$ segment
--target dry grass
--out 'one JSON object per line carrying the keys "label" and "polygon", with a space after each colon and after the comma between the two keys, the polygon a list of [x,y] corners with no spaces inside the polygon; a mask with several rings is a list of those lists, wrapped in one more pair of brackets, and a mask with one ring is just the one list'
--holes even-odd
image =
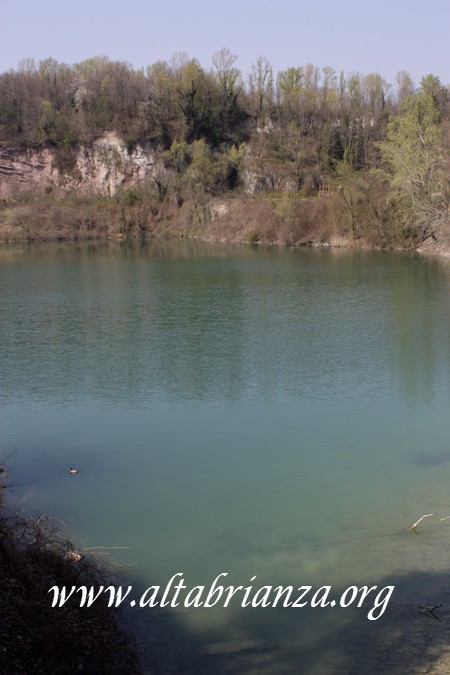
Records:
{"label": "dry grass", "polygon": [[41,518],[37,520],[19,515],[5,516],[5,472],[0,472],[0,478],[0,620],[0,672],[9,674],[46,675],[50,673],[98,673],[128,675],[142,673],[135,650],[119,625],[112,609],[108,608],[106,600],[99,599],[91,607],[79,608],[79,598],[71,599],[61,608],[51,608],[53,594],[47,594],[51,586],[94,585],[105,584],[104,573],[95,562],[83,558],[77,562],[68,560],[64,554],[74,548],[49,522]]}
{"label": "dry grass", "polygon": [[302,245],[313,242],[319,244],[324,242],[323,233],[326,216],[325,206],[320,200],[302,197],[285,193],[275,193],[268,195],[256,195],[251,197],[242,195],[236,198],[218,201],[213,207],[214,217],[205,229],[208,235],[212,239],[243,243],[278,244],[291,245]]}
{"label": "dry grass", "polygon": [[336,248],[346,248],[351,247],[355,243],[353,239],[348,235],[336,232],[330,235],[329,239],[329,243],[331,247]]}
{"label": "dry grass", "polygon": [[15,204],[8,202],[0,202],[0,242],[29,241],[146,238],[195,238],[207,241],[238,243],[280,244],[293,246],[312,245],[348,246],[405,247],[405,240],[392,224],[376,221],[373,206],[358,202],[353,224],[348,208],[337,195],[331,194],[327,199],[298,193],[278,192],[249,194],[229,193],[219,197],[209,195],[191,196],[178,205],[175,200],[161,201],[138,191],[135,200],[129,203],[118,197],[110,198],[95,194],[68,194],[59,200],[52,196],[25,195]]}

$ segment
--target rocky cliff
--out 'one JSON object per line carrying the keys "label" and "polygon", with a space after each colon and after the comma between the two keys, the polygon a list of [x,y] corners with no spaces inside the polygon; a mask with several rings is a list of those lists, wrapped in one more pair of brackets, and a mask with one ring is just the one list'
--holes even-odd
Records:
{"label": "rocky cliff", "polygon": [[149,147],[145,148],[138,146],[129,151],[124,142],[114,133],[109,133],[96,140],[91,147],[81,147],[72,153],[70,168],[62,168],[58,159],[57,152],[47,148],[35,149],[0,148],[0,199],[15,199],[23,192],[53,193],[57,194],[67,191],[94,191],[113,196],[119,188],[142,183],[165,172],[161,155]]}
{"label": "rocky cliff", "polygon": [[[124,141],[113,132],[109,132],[96,140],[91,146],[82,146],[76,149],[26,148],[0,147],[0,199],[15,200],[24,192],[61,195],[69,191],[96,192],[112,197],[119,189],[146,183],[155,179],[162,184],[167,183],[170,171],[165,166],[163,154],[149,145],[145,147],[137,145],[130,150]],[[258,192],[297,192],[301,184],[290,163],[274,162],[261,157],[249,145],[244,154],[240,177],[244,193],[251,194]],[[306,182],[313,193],[318,189],[317,176],[311,175]]]}

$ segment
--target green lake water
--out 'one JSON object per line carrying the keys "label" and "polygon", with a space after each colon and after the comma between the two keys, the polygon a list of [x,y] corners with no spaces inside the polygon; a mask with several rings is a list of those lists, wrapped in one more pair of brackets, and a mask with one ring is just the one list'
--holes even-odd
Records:
{"label": "green lake water", "polygon": [[[377,621],[368,621],[369,601],[360,608],[242,608],[232,601],[229,607],[127,609],[124,619],[140,645],[146,669],[154,673],[308,673],[412,673],[439,657],[447,640],[450,617],[450,519],[450,482],[450,263],[414,255],[363,251],[270,249],[182,242],[153,242],[142,244],[55,244],[0,248],[0,461],[5,459],[14,487],[10,499],[32,513],[48,512],[65,523],[78,548],[113,547],[98,550],[123,567],[123,583],[135,584],[135,596],[152,585],[165,586],[173,574],[181,572],[188,586],[210,586],[219,573],[227,572],[226,585],[332,586],[335,598],[348,586],[396,586],[385,613]],[[442,604],[440,622],[419,612],[418,605]],[[423,514],[432,514],[414,533],[407,528]],[[77,476],[67,474],[69,465],[78,468]]]}

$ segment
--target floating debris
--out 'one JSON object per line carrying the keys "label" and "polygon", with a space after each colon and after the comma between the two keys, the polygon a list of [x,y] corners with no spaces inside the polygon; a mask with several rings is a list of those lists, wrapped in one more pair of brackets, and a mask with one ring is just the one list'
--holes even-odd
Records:
{"label": "floating debris", "polygon": [[431,606],[423,606],[419,605],[418,607],[421,613],[426,614],[428,614],[438,621],[441,621],[441,618],[435,614],[435,610],[442,607],[442,603],[437,605]]}
{"label": "floating debris", "polygon": [[433,514],[426,514],[420,517],[410,528],[411,530],[415,530],[420,523],[426,518],[433,516],[435,514],[431,513]]}

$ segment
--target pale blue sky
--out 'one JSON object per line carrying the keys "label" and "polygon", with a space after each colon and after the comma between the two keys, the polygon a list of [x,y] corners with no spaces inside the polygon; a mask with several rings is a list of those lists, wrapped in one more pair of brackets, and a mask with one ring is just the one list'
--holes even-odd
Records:
{"label": "pale blue sky", "polygon": [[332,66],[336,71],[368,73],[377,71],[390,82],[394,83],[395,73],[403,69],[409,72],[416,83],[427,73],[438,75],[444,84],[450,84],[450,0],[335,0],[229,0],[219,3],[202,0],[65,0],[0,0],[0,72],[16,67],[21,59],[32,57],[38,61],[50,56],[61,62],[72,64],[97,55],[106,55],[115,60],[125,60],[137,68],[162,60],[170,60],[173,53],[185,51],[198,59],[205,68],[211,67],[211,55],[225,46],[239,57],[237,65],[246,77],[257,57],[266,55],[276,71],[310,62],[319,67]]}

